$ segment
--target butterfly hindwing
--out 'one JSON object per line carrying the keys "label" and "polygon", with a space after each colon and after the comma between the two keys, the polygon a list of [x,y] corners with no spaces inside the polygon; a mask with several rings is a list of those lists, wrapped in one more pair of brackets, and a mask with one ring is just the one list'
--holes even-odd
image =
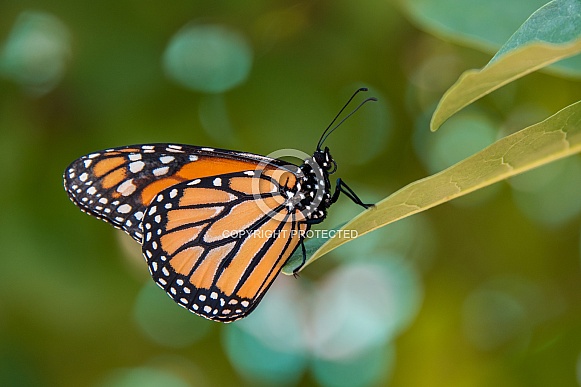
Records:
{"label": "butterfly hindwing", "polygon": [[232,321],[244,317],[254,309],[288,258],[299,247],[300,233],[309,227],[298,221],[295,213],[286,210],[284,197],[279,192],[282,169],[255,177],[253,170],[203,178],[177,184],[162,191],[155,197],[146,211],[143,220],[143,252],[154,280],[180,305],[207,318],[224,322]]}

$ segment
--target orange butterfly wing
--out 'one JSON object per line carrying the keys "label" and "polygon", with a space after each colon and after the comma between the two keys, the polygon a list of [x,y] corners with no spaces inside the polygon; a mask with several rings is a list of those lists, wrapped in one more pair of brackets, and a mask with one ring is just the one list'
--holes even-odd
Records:
{"label": "orange butterfly wing", "polygon": [[64,185],[71,200],[85,212],[104,220],[125,231],[138,242],[142,242],[141,222],[146,209],[154,196],[161,191],[176,184],[194,179],[246,170],[252,170],[260,163],[267,164],[265,168],[272,168],[281,162],[269,158],[253,154],[185,145],[163,144],[129,146],[111,149],[87,155],[75,160],[64,172]]}

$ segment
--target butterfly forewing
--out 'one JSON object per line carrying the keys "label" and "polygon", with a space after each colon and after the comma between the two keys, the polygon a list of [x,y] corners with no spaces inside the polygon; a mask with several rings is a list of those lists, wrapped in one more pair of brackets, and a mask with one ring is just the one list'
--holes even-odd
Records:
{"label": "butterfly forewing", "polygon": [[[278,183],[269,176],[253,177],[253,170],[214,177],[208,177],[178,184],[162,191],[156,196],[147,210],[143,220],[144,236],[143,251],[153,278],[177,303],[190,310],[207,318],[224,322],[231,321],[244,317],[254,309],[288,258],[298,246],[300,234],[307,227],[295,220],[295,214],[286,211],[284,198],[280,195]],[[254,192],[249,191],[253,184],[259,189]]]}
{"label": "butterfly forewing", "polygon": [[279,161],[253,154],[184,145],[166,144],[129,146],[111,149],[83,156],[72,163],[66,170],[64,176],[64,184],[71,200],[87,213],[102,219],[123,230],[141,244],[142,238],[141,222],[147,207],[156,194],[166,188],[182,182],[210,176],[216,176],[237,171],[252,170],[260,163],[272,166],[280,163]]}

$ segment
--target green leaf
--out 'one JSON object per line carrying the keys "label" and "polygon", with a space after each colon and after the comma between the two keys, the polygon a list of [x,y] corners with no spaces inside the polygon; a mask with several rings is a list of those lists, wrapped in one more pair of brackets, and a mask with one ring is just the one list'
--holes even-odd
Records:
{"label": "green leaf", "polygon": [[510,53],[489,64],[481,70],[470,70],[463,73],[458,80],[444,95],[440,101],[432,117],[430,128],[433,131],[437,130],[447,119],[460,110],[478,99],[507,84],[527,74],[565,57],[581,52],[581,38],[574,43],[560,46],[538,43],[527,46]]}
{"label": "green leaf", "polygon": [[[415,24],[435,35],[458,43],[494,52],[504,43],[535,10],[547,3],[547,0],[508,1],[504,0],[405,0],[398,3]],[[491,21],[494,21],[493,27]]]}
{"label": "green leaf", "polygon": [[[496,52],[524,22],[533,28],[523,30],[524,36],[533,36],[538,32],[543,33],[548,29],[557,34],[567,35],[579,25],[578,0],[560,0],[548,2],[544,0],[529,0],[525,1],[511,0],[490,0],[486,1],[472,0],[408,0],[398,2],[411,19],[421,28],[435,35],[454,42],[487,52]],[[549,71],[573,77],[581,77],[581,56],[574,56],[551,66]],[[537,8],[542,14],[530,24],[531,20],[525,21]],[[556,43],[556,40],[545,40],[542,36],[540,40]],[[564,42],[572,39],[568,37]],[[534,22],[538,24],[533,27]]]}
{"label": "green leaf", "polygon": [[581,52],[581,0],[554,0],[535,12],[506,43],[482,70],[469,70],[462,74],[458,80],[444,95],[440,101],[432,118],[430,125],[432,131],[436,130],[451,116],[466,106],[485,95],[523,76],[564,58],[572,56]]}
{"label": "green leaf", "polygon": [[491,60],[493,62],[502,56],[509,52],[529,44],[537,42],[544,42],[554,44],[564,44],[571,43],[581,38],[581,2],[578,0],[553,0],[542,7],[531,15],[529,19],[518,29]]}
{"label": "green leaf", "polygon": [[[543,121],[497,141],[488,147],[441,172],[408,185],[376,204],[375,208],[363,212],[346,224],[341,229],[360,236],[398,220],[433,207],[490,185],[507,178],[570,155],[581,152],[581,101],[565,108]],[[308,259],[303,268],[325,254],[352,239],[344,236],[336,237],[327,240],[307,241],[310,247],[321,245]],[[295,255],[282,269],[285,274],[291,274],[301,260],[300,247]]]}

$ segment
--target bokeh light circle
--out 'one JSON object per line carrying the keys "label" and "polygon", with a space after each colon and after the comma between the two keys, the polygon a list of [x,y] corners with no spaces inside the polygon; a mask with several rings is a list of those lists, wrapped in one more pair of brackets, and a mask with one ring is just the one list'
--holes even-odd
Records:
{"label": "bokeh light circle", "polygon": [[379,385],[379,382],[389,377],[393,370],[395,363],[396,355],[394,345],[387,345],[385,346],[378,346],[358,355],[343,361],[332,361],[318,358],[314,359],[312,368],[314,376],[321,386],[330,387],[363,387]]}
{"label": "bokeh light circle", "polygon": [[344,265],[325,278],[315,296],[313,308],[313,325],[310,340],[313,352],[317,357],[329,359],[344,359],[358,356],[372,348],[382,345],[392,339],[404,329],[415,317],[421,301],[421,288],[420,281],[414,269],[401,258],[392,256],[377,262],[361,262]]}
{"label": "bokeh light circle", "polygon": [[153,341],[159,344],[170,347],[183,347],[188,346],[206,336],[209,332],[213,324],[211,321],[193,316],[193,314],[183,308],[178,308],[174,302],[166,295],[164,291],[155,285],[152,281],[148,281],[144,286],[139,294],[134,307],[134,317],[137,324],[144,334]]}
{"label": "bokeh light circle", "polygon": [[251,69],[253,56],[251,47],[242,34],[228,27],[219,25],[201,25],[189,24],[179,31],[172,37],[166,49],[163,59],[164,68],[168,76],[181,85],[196,91],[211,93],[222,93],[244,82],[248,76]]}
{"label": "bokeh light circle", "polygon": [[525,216],[539,224],[548,227],[556,227],[578,216],[581,212],[581,201],[578,194],[581,190],[581,160],[577,155],[560,160],[530,171],[522,175],[511,179],[514,188],[512,192],[515,204]]}
{"label": "bokeh light circle", "polygon": [[524,332],[528,333],[526,322],[526,311],[524,306],[515,298],[508,294],[497,290],[485,289],[479,289],[475,291],[466,299],[463,310],[463,322],[464,334],[472,345],[481,350],[493,350],[505,344]]}
{"label": "bokeh light circle", "polygon": [[416,142],[417,153],[424,161],[430,172],[435,173],[447,168],[460,161],[480,151],[495,141],[496,137],[495,125],[484,113],[474,111],[461,113],[451,118],[435,134],[428,131],[425,127],[419,128],[422,132],[421,142],[424,143],[419,148]]}
{"label": "bokeh light circle", "polygon": [[0,51],[0,74],[22,85],[28,92],[38,95],[42,95],[53,89],[59,82],[65,74],[71,54],[71,37],[68,29],[61,20],[49,13],[34,11],[25,11],[19,15],[11,32]]}
{"label": "bokeh light circle", "polygon": [[246,379],[256,382],[264,382],[276,385],[292,385],[297,382],[307,364],[307,355],[305,346],[304,323],[305,313],[303,293],[295,278],[279,277],[269,290],[267,295],[257,308],[249,317],[227,326],[222,331],[225,350],[232,364]]}

